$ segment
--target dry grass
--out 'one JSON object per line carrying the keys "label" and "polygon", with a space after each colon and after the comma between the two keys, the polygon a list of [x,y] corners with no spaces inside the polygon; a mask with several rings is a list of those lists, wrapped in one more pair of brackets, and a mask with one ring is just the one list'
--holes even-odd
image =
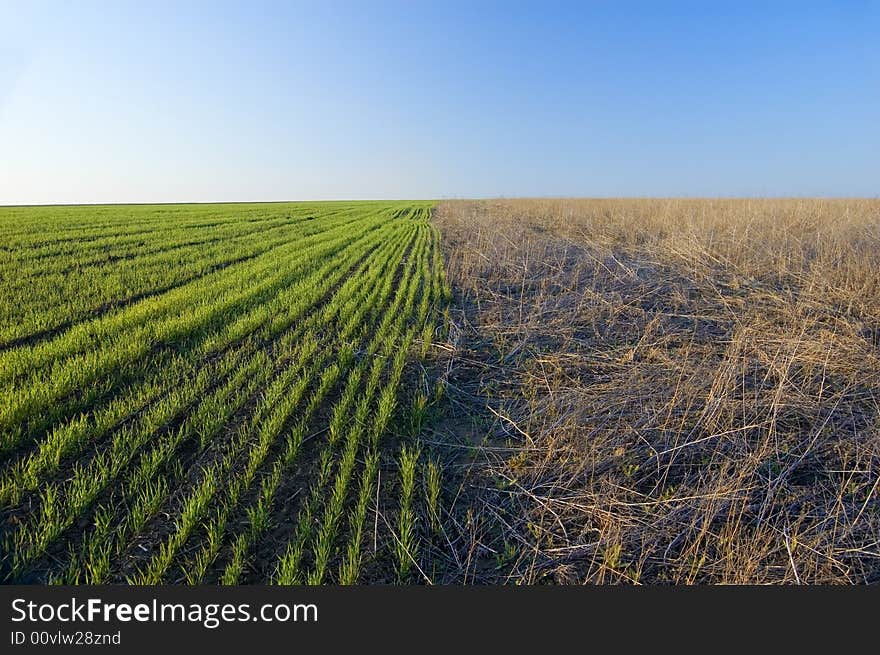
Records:
{"label": "dry grass", "polygon": [[442,202],[435,215],[444,237],[453,302],[446,379],[453,402],[498,418],[500,430],[486,436],[476,468],[484,489],[480,538],[508,581],[576,583],[880,583],[880,200],[561,200]]}

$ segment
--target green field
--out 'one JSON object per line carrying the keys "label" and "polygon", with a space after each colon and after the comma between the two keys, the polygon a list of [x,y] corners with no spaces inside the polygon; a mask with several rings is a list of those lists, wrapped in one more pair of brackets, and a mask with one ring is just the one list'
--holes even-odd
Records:
{"label": "green field", "polygon": [[[429,223],[432,202],[331,202],[321,203],[0,208],[0,567],[0,581],[12,582],[104,583],[313,583],[408,579],[415,547],[413,503],[435,502],[436,485],[416,484],[417,476],[438,474],[406,437],[400,410],[413,404],[402,392],[407,366],[426,352],[447,296],[436,228]],[[393,506],[382,524],[367,511],[380,487]],[[380,475],[380,460],[395,464],[394,474]]]}

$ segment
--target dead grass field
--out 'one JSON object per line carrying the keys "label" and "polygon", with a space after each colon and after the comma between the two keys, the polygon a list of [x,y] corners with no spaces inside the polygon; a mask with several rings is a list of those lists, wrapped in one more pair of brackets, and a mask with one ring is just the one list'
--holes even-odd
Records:
{"label": "dead grass field", "polygon": [[462,468],[462,493],[479,497],[461,520],[455,560],[471,572],[464,579],[529,583],[878,583],[880,572],[880,200],[552,200],[445,201],[434,215],[443,235],[448,278],[453,292],[448,343],[442,345],[447,410],[436,437],[478,445]]}

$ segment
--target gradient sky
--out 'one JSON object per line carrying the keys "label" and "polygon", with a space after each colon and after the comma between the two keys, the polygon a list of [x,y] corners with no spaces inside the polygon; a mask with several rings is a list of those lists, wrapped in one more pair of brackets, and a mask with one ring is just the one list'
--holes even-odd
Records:
{"label": "gradient sky", "polygon": [[0,204],[48,203],[517,196],[603,196],[880,195],[880,2],[706,2],[498,3],[478,2],[322,3],[42,2],[0,0]]}

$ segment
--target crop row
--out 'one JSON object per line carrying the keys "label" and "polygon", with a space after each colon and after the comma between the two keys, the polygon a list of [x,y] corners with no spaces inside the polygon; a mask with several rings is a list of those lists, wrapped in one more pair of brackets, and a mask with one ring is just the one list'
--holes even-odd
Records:
{"label": "crop row", "polygon": [[[436,230],[429,225],[430,204],[330,204],[260,207],[238,222],[226,214],[150,216],[136,226],[103,215],[79,222],[61,221],[54,237],[42,238],[0,222],[0,242],[34,249],[30,263],[64,277],[73,268],[88,269],[108,290],[121,262],[144,275],[131,299],[97,313],[67,314],[52,298],[52,291],[33,284],[34,304],[58,315],[44,324],[65,326],[0,350],[0,496],[3,575],[13,581],[40,579],[69,583],[129,582],[358,582],[365,556],[366,516],[379,465],[383,436],[391,429],[407,361],[425,351],[445,299]],[[69,301],[91,309],[95,298],[85,291]],[[78,253],[67,249],[73,237],[90,244]],[[150,275],[167,267],[171,271],[161,282]],[[119,227],[118,242],[107,232]]]}

